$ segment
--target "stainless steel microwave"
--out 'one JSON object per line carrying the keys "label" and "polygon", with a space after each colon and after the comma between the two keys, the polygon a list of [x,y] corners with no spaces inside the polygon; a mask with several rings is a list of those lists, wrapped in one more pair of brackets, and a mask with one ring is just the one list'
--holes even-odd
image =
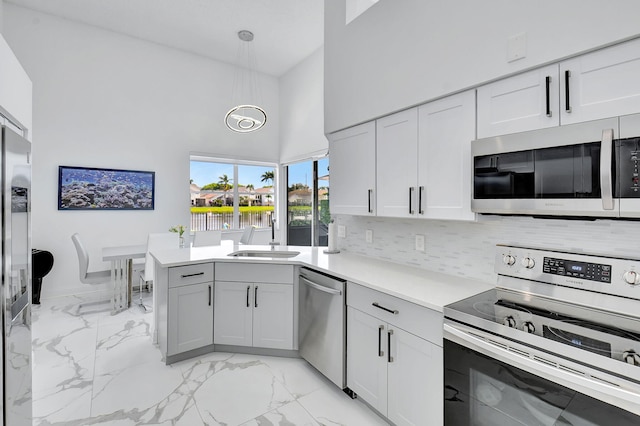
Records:
{"label": "stainless steel microwave", "polygon": [[473,174],[473,193],[471,207],[474,212],[513,215],[640,218],[640,189],[639,178],[640,140],[640,114],[637,114],[482,139],[472,141]]}

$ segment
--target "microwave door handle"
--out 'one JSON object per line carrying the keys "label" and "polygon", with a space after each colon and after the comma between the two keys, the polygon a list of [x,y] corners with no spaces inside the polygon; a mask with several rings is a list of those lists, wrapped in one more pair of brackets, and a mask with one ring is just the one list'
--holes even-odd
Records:
{"label": "microwave door handle", "polygon": [[612,160],[613,138],[613,129],[605,129],[602,133],[601,151],[600,160],[600,173],[602,197],[603,210],[613,210],[614,208],[613,190],[612,179]]}

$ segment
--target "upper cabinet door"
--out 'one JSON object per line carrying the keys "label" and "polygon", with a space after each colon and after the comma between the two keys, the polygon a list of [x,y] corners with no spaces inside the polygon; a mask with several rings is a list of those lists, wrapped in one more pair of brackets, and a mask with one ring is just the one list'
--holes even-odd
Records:
{"label": "upper cabinet door", "polygon": [[0,35],[0,69],[0,106],[16,119],[24,127],[29,130],[27,134],[27,139],[31,141],[32,119],[32,83],[28,76],[4,38]]}
{"label": "upper cabinet door", "polygon": [[417,217],[417,165],[418,119],[417,108],[413,108],[376,120],[377,140],[376,144],[377,156],[376,166],[377,170],[377,215],[389,217]]}
{"label": "upper cabinet door", "polygon": [[475,136],[475,92],[471,90],[423,105],[419,109],[419,143],[418,147],[419,171],[418,200],[420,204],[418,208],[419,217],[454,220],[475,220],[475,215],[471,210],[471,160],[470,145]]}
{"label": "upper cabinet door", "polygon": [[501,80],[477,88],[477,126],[478,138],[482,138],[536,129],[558,126],[560,122],[558,65],[552,65]]}
{"label": "upper cabinet door", "polygon": [[376,172],[375,168],[376,160],[376,147],[375,122],[372,121],[328,135],[329,143],[331,187],[331,196],[330,209],[332,214],[375,215],[375,190]]}
{"label": "upper cabinet door", "polygon": [[562,124],[568,124],[640,112],[640,38],[617,45],[565,61],[560,64],[560,75],[561,79],[560,92],[562,116],[561,120]]}

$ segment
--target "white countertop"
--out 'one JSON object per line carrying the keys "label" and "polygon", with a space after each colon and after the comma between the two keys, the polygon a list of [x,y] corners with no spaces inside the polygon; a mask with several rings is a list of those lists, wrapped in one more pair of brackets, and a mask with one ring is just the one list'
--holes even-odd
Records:
{"label": "white countertop", "polygon": [[[207,262],[282,263],[309,267],[363,286],[380,291],[437,311],[442,312],[444,306],[486,290],[493,288],[495,284],[440,273],[369,257],[343,252],[335,254],[323,254],[324,247],[280,246],[257,246],[228,244],[224,240],[221,246],[196,247],[156,251],[151,254],[162,267],[170,267]],[[290,258],[254,257],[240,258],[227,256],[237,250],[284,251],[299,251],[299,255]]]}

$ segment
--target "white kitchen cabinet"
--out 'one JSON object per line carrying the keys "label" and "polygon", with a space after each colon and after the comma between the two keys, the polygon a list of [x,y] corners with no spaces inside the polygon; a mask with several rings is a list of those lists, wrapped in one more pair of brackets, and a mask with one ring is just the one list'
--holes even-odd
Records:
{"label": "white kitchen cabinet", "polygon": [[443,424],[443,397],[442,318],[441,314],[400,299],[348,282],[347,301],[347,385],[351,390],[395,424],[404,425]]}
{"label": "white kitchen cabinet", "polygon": [[347,310],[347,386],[378,411],[383,414],[387,414],[387,380],[386,337],[386,323],[372,316],[366,314],[348,305]]}
{"label": "white kitchen cabinet", "polygon": [[569,124],[623,115],[632,114],[640,112],[640,48],[640,38],[567,60],[560,63],[560,96],[562,108],[561,124]]}
{"label": "white kitchen cabinet", "polygon": [[418,111],[419,139],[417,155],[418,162],[417,175],[418,206],[417,210],[418,216],[433,219],[462,220],[475,220],[475,215],[471,210],[471,141],[475,139],[475,92],[471,90],[420,106]]}
{"label": "white kitchen cabinet", "polygon": [[477,88],[477,128],[478,138],[483,138],[524,131],[582,122],[640,112],[640,81],[637,77],[640,73],[640,38],[630,41],[507,78]]}
{"label": "white kitchen cabinet", "polygon": [[440,420],[440,406],[443,400],[440,383],[443,379],[443,352],[442,348],[401,329],[391,326],[389,331],[392,341],[390,354],[393,362],[388,363],[388,386],[387,417],[396,425],[442,424]]}
{"label": "white kitchen cabinet", "polygon": [[214,270],[213,263],[205,263],[168,268],[168,283],[167,318],[161,322],[167,326],[166,345],[166,353],[169,357],[213,344],[213,284]]}
{"label": "white kitchen cabinet", "polygon": [[23,129],[27,129],[27,139],[31,141],[32,121],[32,83],[28,76],[4,38],[0,34],[0,107],[11,115],[10,119],[17,121]]}
{"label": "white kitchen cabinet", "polygon": [[558,65],[554,64],[510,77],[477,88],[477,130],[478,138],[482,138],[543,128],[558,126],[560,122],[559,89],[559,77]]}
{"label": "white kitchen cabinet", "polygon": [[215,285],[214,333],[216,344],[225,344],[241,346],[252,346],[253,318],[250,296],[252,288],[252,284],[247,284],[235,282],[228,282],[216,280]]}
{"label": "white kitchen cabinet", "polygon": [[375,215],[376,153],[376,132],[375,122],[369,122],[328,135],[329,145],[331,184],[331,198],[330,209],[332,214],[369,215]]}
{"label": "white kitchen cabinet", "polygon": [[293,349],[293,284],[255,283],[231,282],[216,281],[214,324],[215,324],[214,339],[215,344],[282,349]]}
{"label": "white kitchen cabinet", "polygon": [[218,263],[216,269],[214,323],[214,343],[229,345],[294,350],[294,317],[293,266],[289,265],[230,263]]}
{"label": "white kitchen cabinet", "polygon": [[[418,166],[416,155],[418,148],[418,118],[417,107],[407,110],[376,120],[376,212],[378,216],[393,217],[415,217],[418,213],[416,209],[418,198],[417,178]],[[332,164],[332,183],[333,181],[333,162]]]}
{"label": "white kitchen cabinet", "polygon": [[169,295],[168,314],[171,319],[169,326],[168,355],[173,355],[213,344],[213,282],[183,286],[169,289]]}

